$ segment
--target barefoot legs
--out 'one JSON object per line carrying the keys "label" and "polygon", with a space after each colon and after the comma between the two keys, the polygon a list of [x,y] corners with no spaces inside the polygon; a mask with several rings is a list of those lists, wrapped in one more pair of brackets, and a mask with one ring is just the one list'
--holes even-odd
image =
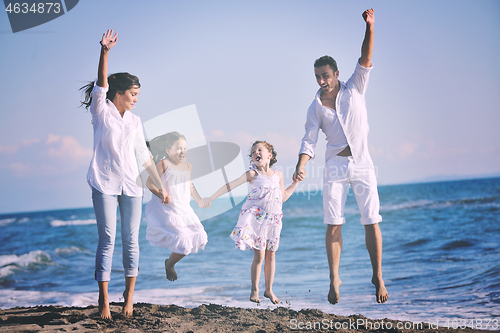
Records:
{"label": "barefoot legs", "polygon": [[372,266],[373,273],[372,282],[375,286],[376,290],[376,299],[378,303],[383,303],[387,301],[388,297],[388,293],[386,289],[385,284],[382,278],[382,237],[379,225],[378,223],[371,225],[365,225],[365,240],[367,249],[369,253]]}
{"label": "barefoot legs", "polygon": [[175,264],[185,257],[185,255],[176,253],[171,253],[170,258],[165,260],[165,266],[166,276],[168,280],[173,281],[177,280],[177,274],[174,268]]}
{"label": "barefoot legs", "polygon": [[277,304],[281,301],[274,294],[272,290],[272,286],[274,281],[275,269],[275,251],[265,250],[265,263],[264,267],[265,277],[265,282],[266,288],[264,294],[265,297],[270,299],[273,304]]}
{"label": "barefoot legs", "polygon": [[[108,287],[109,281],[98,281],[99,289],[99,301],[98,299],[99,307],[99,311],[101,319],[111,319],[111,315],[109,302]],[[126,283],[126,288],[123,293],[124,301],[124,305],[122,311],[123,315],[128,318],[132,316],[133,312],[133,296],[135,287],[136,277],[125,277]]]}
{"label": "barefoot legs", "polygon": [[250,301],[260,303],[259,294],[259,283],[262,265],[265,259],[264,269],[265,277],[265,284],[266,288],[264,294],[265,297],[270,299],[273,304],[277,304],[281,301],[273,294],[272,286],[274,281],[275,267],[275,251],[264,250],[260,250],[254,249],[254,257],[251,268],[251,280],[252,284],[250,297]]}
{"label": "barefoot legs", "polygon": [[325,238],[325,242],[329,266],[330,272],[330,289],[328,295],[328,300],[331,304],[335,304],[339,302],[340,298],[340,294],[339,289],[342,282],[339,276],[339,269],[340,257],[343,245],[342,240],[341,225],[328,225]]}
{"label": "barefoot legs", "polygon": [[[371,225],[365,225],[365,238],[366,246],[370,256],[373,272],[372,282],[376,288],[376,299],[378,303],[383,303],[387,301],[388,295],[382,276],[382,271],[381,267],[382,259],[382,236],[378,223]],[[342,283],[339,276],[339,269],[340,257],[342,249],[342,242],[341,225],[328,225],[325,240],[330,271],[330,290],[328,296],[328,301],[333,304],[338,303],[340,299],[339,288]]]}
{"label": "barefoot legs", "polygon": [[133,314],[133,299],[134,291],[135,287],[136,277],[125,277],[126,287],[125,291],[123,292],[124,300],[124,305],[122,311],[123,315],[127,318],[131,317]]}
{"label": "barefoot legs", "polygon": [[264,260],[264,251],[260,250],[254,249],[254,258],[251,267],[251,281],[252,285],[251,288],[250,301],[257,303],[260,303],[259,294],[259,284],[262,264]]}
{"label": "barefoot legs", "polygon": [[99,311],[101,319],[111,319],[111,315],[109,303],[108,288],[108,281],[98,281],[99,289],[99,298],[98,303],[99,307]]}

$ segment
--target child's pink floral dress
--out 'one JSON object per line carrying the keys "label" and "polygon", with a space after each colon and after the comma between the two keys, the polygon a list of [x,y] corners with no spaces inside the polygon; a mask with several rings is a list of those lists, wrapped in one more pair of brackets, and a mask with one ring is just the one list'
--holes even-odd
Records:
{"label": "child's pink floral dress", "polygon": [[251,191],[248,196],[246,201],[243,205],[238,221],[230,236],[235,242],[235,247],[241,250],[252,249],[276,251],[279,246],[280,233],[282,228],[282,194],[279,183],[279,178],[275,171],[271,177],[259,173],[251,184]]}

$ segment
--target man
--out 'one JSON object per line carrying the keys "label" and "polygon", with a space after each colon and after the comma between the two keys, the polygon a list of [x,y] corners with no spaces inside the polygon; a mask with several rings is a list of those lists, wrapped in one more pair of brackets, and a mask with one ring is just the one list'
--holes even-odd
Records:
{"label": "man", "polygon": [[347,194],[351,185],[361,213],[361,224],[365,226],[365,241],[370,256],[373,272],[372,282],[376,288],[376,301],[383,304],[389,297],[382,277],[381,263],[382,259],[382,236],[378,223],[383,220],[379,214],[379,200],[374,166],[368,151],[367,138],[369,130],[364,96],[372,66],[371,60],[374,42],[374,9],[368,9],[362,15],[366,23],[366,30],[360,56],[353,75],[346,83],[338,81],[339,73],[335,60],[327,55],[317,59],[314,65],[315,75],[320,88],[308,111],[305,127],[306,131],[299,154],[299,158],[293,178],[303,181],[306,173],[304,168],[308,160],[314,157],[314,149],[317,143],[319,128],[326,134],[327,144],[323,191],[324,221],[327,226],[325,241],[330,272],[330,287],[328,299],[331,304],[339,303],[341,281],[339,275],[339,266],[342,244],[341,225],[345,223],[344,210]]}

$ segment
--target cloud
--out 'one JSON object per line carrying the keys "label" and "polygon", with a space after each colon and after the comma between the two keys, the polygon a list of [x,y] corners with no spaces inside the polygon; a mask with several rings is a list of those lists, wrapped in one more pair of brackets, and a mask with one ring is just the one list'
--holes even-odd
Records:
{"label": "cloud", "polygon": [[22,145],[29,145],[38,143],[42,140],[38,138],[35,139],[23,139],[22,141]]}
{"label": "cloud", "polygon": [[221,130],[212,130],[211,135],[211,137],[216,138],[220,138],[224,137],[224,132]]}
{"label": "cloud", "polygon": [[401,157],[407,157],[413,155],[417,146],[417,144],[407,142],[399,146],[398,151]]}
{"label": "cloud", "polygon": [[385,151],[383,147],[379,146],[376,146],[369,144],[369,151],[371,156],[379,156],[383,155]]}
{"label": "cloud", "polygon": [[16,153],[19,147],[20,146],[15,145],[13,146],[0,146],[0,154],[12,154]]}
{"label": "cloud", "polygon": [[46,138],[27,139],[22,140],[20,144],[9,146],[0,146],[0,155],[2,162],[0,162],[0,169],[8,170],[14,177],[47,176],[56,175],[73,171],[82,166],[88,164],[92,156],[92,150],[84,147],[72,136],[60,136],[52,134],[48,134]]}
{"label": "cloud", "polygon": [[48,155],[54,158],[66,159],[70,159],[78,161],[84,161],[88,162],[92,156],[92,152],[91,150],[80,145],[80,143],[74,138],[70,136],[58,136],[49,134],[47,138],[46,143],[48,147],[47,151]]}

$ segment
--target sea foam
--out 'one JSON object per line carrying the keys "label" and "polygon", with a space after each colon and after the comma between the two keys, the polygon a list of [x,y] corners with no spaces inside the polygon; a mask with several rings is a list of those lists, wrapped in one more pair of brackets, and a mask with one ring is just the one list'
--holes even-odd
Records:
{"label": "sea foam", "polygon": [[16,218],[8,218],[6,219],[0,219],[0,226],[8,225],[9,224],[16,221]]}
{"label": "sea foam", "polygon": [[70,226],[79,225],[85,225],[96,224],[96,220],[94,219],[89,219],[87,220],[72,220],[68,221],[60,220],[54,220],[50,223],[52,227]]}
{"label": "sea foam", "polygon": [[19,256],[14,254],[0,255],[0,278],[4,277],[13,273],[18,269],[28,267],[33,264],[47,263],[51,262],[51,257],[46,253],[40,250],[36,250]]}

